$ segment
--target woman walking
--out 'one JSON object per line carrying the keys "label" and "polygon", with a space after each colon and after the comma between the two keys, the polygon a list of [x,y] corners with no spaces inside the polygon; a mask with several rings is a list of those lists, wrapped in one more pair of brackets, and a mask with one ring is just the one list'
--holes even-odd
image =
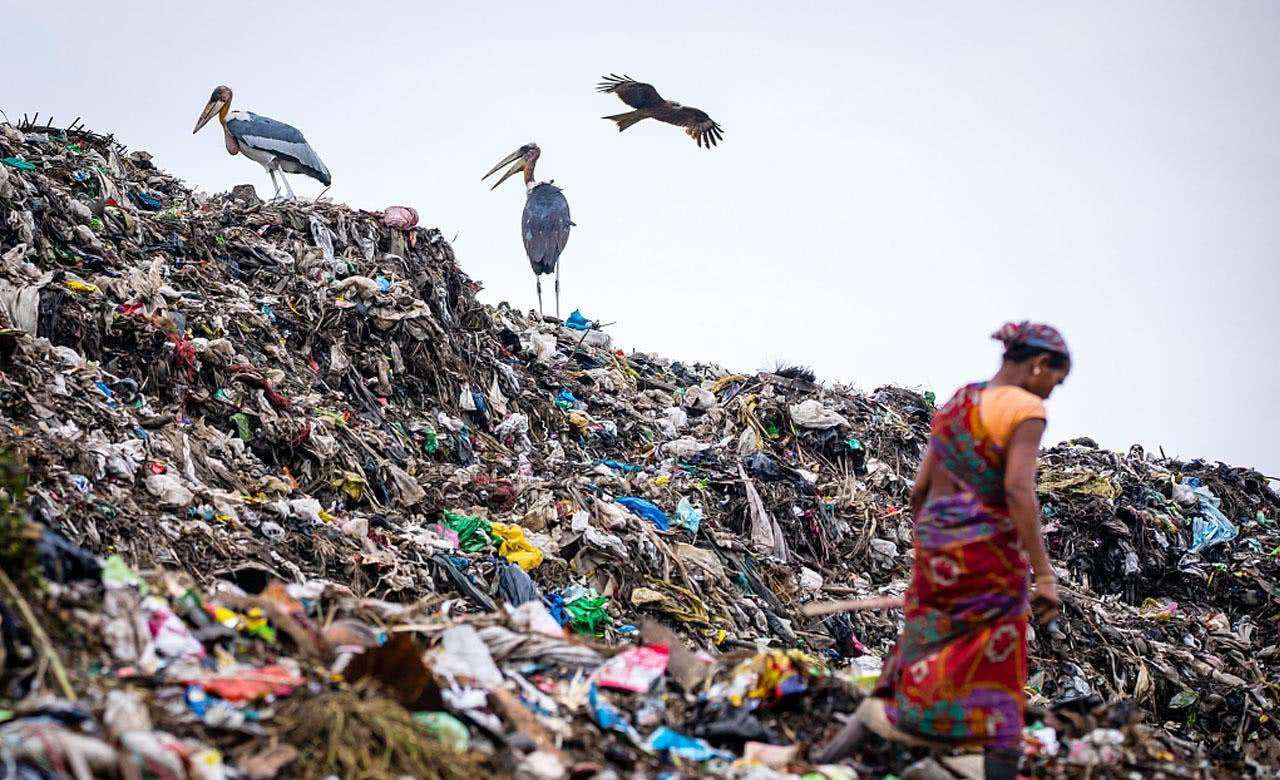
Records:
{"label": "woman walking", "polygon": [[[933,418],[929,448],[921,464],[911,496],[915,556],[912,579],[905,597],[903,630],[872,696],[865,700],[848,726],[813,758],[818,764],[837,760],[852,751],[868,729],[898,742],[929,747],[983,746],[986,778],[1014,778],[1019,761],[1027,672],[1026,636],[1029,606],[1042,624],[1055,618],[1059,608],[1056,581],[1042,538],[1035,488],[1036,460],[1046,419],[1043,402],[1068,375],[1072,362],[1062,334],[1048,324],[1007,323],[993,337],[1004,344],[1003,363],[992,380],[962,387]],[[1034,592],[1029,595],[1028,570],[1034,574]]]}

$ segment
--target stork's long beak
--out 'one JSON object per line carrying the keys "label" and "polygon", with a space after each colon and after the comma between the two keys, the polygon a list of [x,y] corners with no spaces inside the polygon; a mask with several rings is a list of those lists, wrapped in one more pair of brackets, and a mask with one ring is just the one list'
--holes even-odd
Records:
{"label": "stork's long beak", "polygon": [[220,112],[224,104],[222,100],[212,100],[206,106],[197,121],[193,130],[193,134],[197,132],[214,116]]}
{"label": "stork's long beak", "polygon": [[526,162],[518,150],[509,155],[498,163],[487,173],[482,177],[482,181],[492,175],[505,165],[512,163],[510,168],[503,174],[491,188],[491,191],[512,175],[518,172],[525,170]]}

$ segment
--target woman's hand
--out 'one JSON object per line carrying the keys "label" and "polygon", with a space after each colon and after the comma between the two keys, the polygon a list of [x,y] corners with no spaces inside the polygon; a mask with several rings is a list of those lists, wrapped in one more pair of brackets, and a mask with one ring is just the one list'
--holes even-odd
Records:
{"label": "woman's hand", "polygon": [[1035,617],[1040,624],[1048,624],[1058,617],[1060,613],[1060,599],[1057,592],[1056,583],[1056,578],[1050,577],[1037,577],[1033,594],[1031,600],[1031,604]]}

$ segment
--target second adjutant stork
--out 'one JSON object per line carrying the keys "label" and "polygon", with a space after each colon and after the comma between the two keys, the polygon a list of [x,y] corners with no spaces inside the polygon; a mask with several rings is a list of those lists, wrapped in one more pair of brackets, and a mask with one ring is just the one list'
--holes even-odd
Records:
{"label": "second adjutant stork", "polygon": [[537,182],[534,177],[535,166],[541,151],[534,142],[521,147],[494,166],[481,180],[488,178],[510,162],[510,167],[490,189],[494,189],[513,174],[522,171],[526,190],[526,202],[522,218],[522,239],[536,280],[539,310],[542,315],[541,275],[555,273],[556,317],[560,314],[559,257],[566,245],[572,223],[567,201],[561,189],[550,182]]}
{"label": "second adjutant stork", "polygon": [[331,177],[327,168],[297,128],[282,122],[250,112],[229,110],[233,91],[225,85],[214,89],[208,102],[197,121],[193,133],[197,132],[216,115],[223,127],[226,149],[232,156],[240,153],[263,166],[271,177],[276,197],[280,197],[280,185],[275,178],[278,172],[291,199],[294,194],[284,174],[288,172],[306,175],[319,181],[327,187],[331,184]]}

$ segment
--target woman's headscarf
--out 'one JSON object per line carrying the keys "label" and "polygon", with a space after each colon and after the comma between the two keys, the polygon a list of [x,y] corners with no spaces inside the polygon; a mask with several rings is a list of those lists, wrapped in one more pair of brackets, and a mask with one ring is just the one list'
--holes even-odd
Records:
{"label": "woman's headscarf", "polygon": [[1007,322],[999,330],[992,334],[992,338],[1001,342],[1005,345],[1006,350],[1022,345],[1053,351],[1069,357],[1070,353],[1063,337],[1057,329],[1047,324],[1024,321],[1019,323]]}

